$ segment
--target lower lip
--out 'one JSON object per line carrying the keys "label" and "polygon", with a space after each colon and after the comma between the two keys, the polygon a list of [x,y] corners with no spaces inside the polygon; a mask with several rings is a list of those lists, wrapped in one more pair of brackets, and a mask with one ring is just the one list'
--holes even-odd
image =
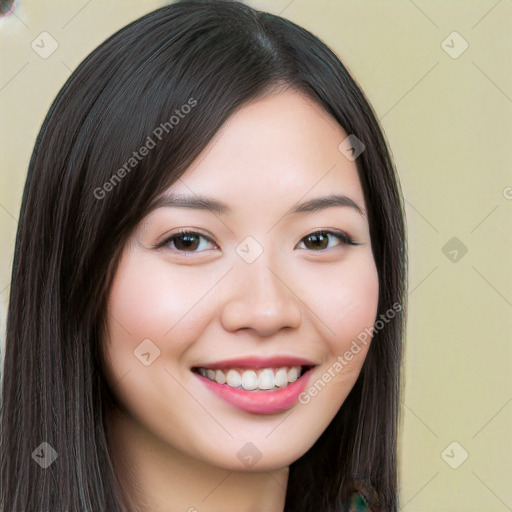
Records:
{"label": "lower lip", "polygon": [[193,372],[209,390],[225,401],[238,408],[247,412],[257,414],[276,414],[291,408],[297,402],[299,395],[303,392],[307,385],[313,369],[309,369],[298,379],[294,382],[289,384],[284,388],[273,391],[249,391],[242,389],[219,384],[197,373]]}

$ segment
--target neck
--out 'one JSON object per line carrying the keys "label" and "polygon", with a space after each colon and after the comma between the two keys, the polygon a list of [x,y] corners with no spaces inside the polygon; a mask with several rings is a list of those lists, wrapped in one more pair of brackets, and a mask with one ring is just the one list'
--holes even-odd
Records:
{"label": "neck", "polygon": [[109,412],[108,422],[109,428],[108,436],[114,467],[127,503],[134,512],[250,512],[263,510],[267,512],[283,512],[289,469],[288,467],[266,472],[245,471],[237,472],[215,466],[207,462],[190,457],[178,448],[172,447],[158,439],[128,415],[118,409]]}

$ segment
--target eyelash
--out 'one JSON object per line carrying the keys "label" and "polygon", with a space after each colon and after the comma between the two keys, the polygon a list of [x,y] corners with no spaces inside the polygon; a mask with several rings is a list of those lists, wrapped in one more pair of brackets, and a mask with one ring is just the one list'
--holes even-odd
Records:
{"label": "eyelash", "polygon": [[[331,235],[339,239],[342,244],[347,245],[356,246],[361,245],[353,240],[349,235],[341,231],[327,230],[319,230],[310,233],[301,239],[299,243],[311,236],[320,234]],[[206,240],[212,244],[216,245],[214,241],[208,236],[198,232],[185,230],[179,230],[168,237],[161,242],[152,247],[155,249],[159,249],[166,246],[176,238],[187,235],[196,235]],[[192,254],[204,252],[205,251],[182,251],[175,249],[171,249],[172,251],[184,256],[188,256]],[[324,252],[329,249],[322,249],[320,250],[309,250],[312,252]]]}

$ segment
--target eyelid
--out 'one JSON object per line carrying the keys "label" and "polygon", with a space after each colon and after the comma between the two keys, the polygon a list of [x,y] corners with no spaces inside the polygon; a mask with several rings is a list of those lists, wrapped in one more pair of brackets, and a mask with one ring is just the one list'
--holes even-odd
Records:
{"label": "eyelid", "polygon": [[[313,235],[322,234],[333,235],[340,240],[342,245],[357,246],[362,244],[355,241],[349,234],[344,231],[340,230],[326,228],[324,229],[320,228],[313,231],[304,236],[299,242],[299,244],[306,238]],[[308,251],[311,252],[325,252],[325,249],[317,251]]]}
{"label": "eyelid", "polygon": [[[200,231],[191,229],[178,229],[178,230],[165,237],[162,241],[152,246],[153,249],[159,249],[164,247],[169,244],[171,240],[179,236],[190,235],[197,235],[205,239],[210,243],[214,245],[218,248],[218,246],[215,242],[211,236],[205,234]],[[184,251],[175,250],[171,251],[180,254],[194,254],[196,251]]]}

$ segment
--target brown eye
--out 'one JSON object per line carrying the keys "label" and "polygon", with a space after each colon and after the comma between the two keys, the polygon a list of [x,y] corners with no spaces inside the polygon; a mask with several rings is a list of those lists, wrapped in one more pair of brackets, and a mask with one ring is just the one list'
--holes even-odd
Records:
{"label": "brown eye", "polygon": [[307,236],[304,240],[306,241],[305,244],[308,249],[322,250],[328,247],[329,240],[325,233],[316,233]]}
{"label": "brown eye", "polygon": [[[158,245],[158,248],[162,247],[166,247],[176,252],[187,254],[193,254],[197,252],[204,252],[205,246],[209,243],[215,246],[214,242],[210,238],[195,232],[183,231],[171,235]],[[204,250],[197,250],[200,248]]]}
{"label": "brown eye", "polygon": [[194,234],[186,234],[182,235],[178,235],[173,238],[174,244],[177,250],[183,251],[196,250],[199,245],[199,237]]}
{"label": "brown eye", "polygon": [[348,235],[342,232],[326,231],[317,231],[306,236],[302,240],[307,249],[315,251],[321,251],[333,247],[333,245],[329,245],[330,237],[337,238],[340,243],[334,245],[334,246],[341,245],[359,245],[352,240]]}

